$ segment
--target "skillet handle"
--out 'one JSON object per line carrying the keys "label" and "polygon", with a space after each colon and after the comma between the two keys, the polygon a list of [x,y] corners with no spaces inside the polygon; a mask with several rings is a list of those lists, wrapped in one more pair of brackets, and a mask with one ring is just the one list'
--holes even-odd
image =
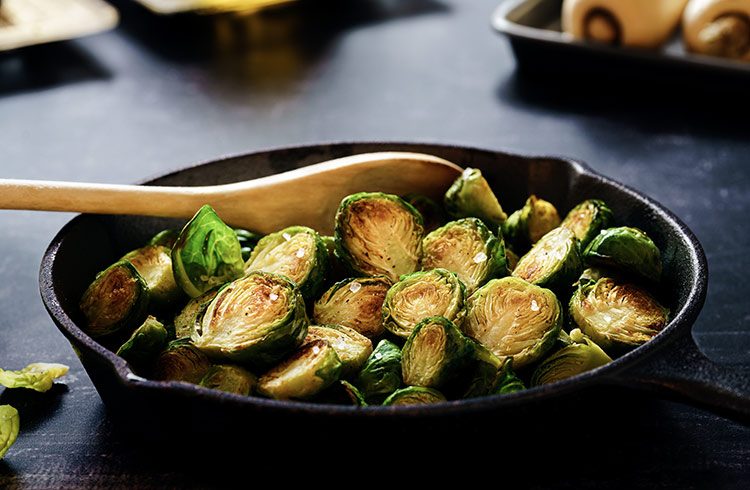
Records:
{"label": "skillet handle", "polygon": [[658,351],[635,366],[619,373],[614,380],[619,384],[646,390],[700,407],[746,424],[750,422],[750,365],[724,365],[715,363],[701,353],[689,330],[671,344]]}

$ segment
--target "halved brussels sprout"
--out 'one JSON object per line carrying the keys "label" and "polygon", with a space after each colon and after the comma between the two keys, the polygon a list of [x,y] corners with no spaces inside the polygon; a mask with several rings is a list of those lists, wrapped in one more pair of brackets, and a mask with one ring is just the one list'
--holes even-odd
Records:
{"label": "halved brussels sprout", "polygon": [[437,403],[447,401],[444,395],[435,389],[416,386],[411,386],[398,390],[391,394],[383,403],[383,405],[413,405]]}
{"label": "halved brussels sprout", "polygon": [[179,230],[171,229],[165,229],[153,236],[146,245],[153,245],[162,246],[166,247],[170,249],[174,246],[179,236]]}
{"label": "halved brussels sprout", "polygon": [[192,338],[198,348],[212,356],[243,362],[248,362],[260,366],[269,365],[279,360],[299,346],[307,333],[307,320],[304,301],[295,284],[283,276],[262,272],[253,272],[233,282],[220,290],[205,312],[200,328],[193,333]]}
{"label": "halved brussels sprout", "polygon": [[449,382],[456,378],[467,364],[473,352],[471,343],[451,321],[443,317],[437,316],[427,318],[417,324],[402,349],[402,377],[405,384],[415,386],[438,388],[443,387]]}
{"label": "halved brussels sprout", "polygon": [[391,341],[384,339],[379,342],[355,380],[355,384],[368,402],[379,403],[401,386],[401,375],[402,369],[401,364],[402,356],[401,349]]}
{"label": "halved brussels sprout", "polygon": [[149,294],[146,282],[131,263],[127,261],[119,261],[98,274],[94,280],[84,293],[80,302],[80,308],[86,320],[86,332],[93,337],[99,337],[113,333],[123,329],[133,328],[145,319],[149,301]]}
{"label": "halved brussels sprout", "polygon": [[446,211],[454,218],[475,217],[481,219],[489,227],[493,229],[504,223],[507,217],[491,188],[479,169],[466,168],[461,175],[452,185],[445,194],[444,203]]}
{"label": "halved brussels sprout", "polygon": [[498,357],[513,357],[513,366],[520,368],[540,358],[554,344],[562,325],[561,306],[553,292],[514,277],[492,280],[473,294],[467,301],[466,319],[463,324],[464,333],[479,341]]}
{"label": "halved brussels sprout", "polygon": [[455,274],[445,269],[433,269],[429,271],[421,271],[406,275],[389,289],[383,304],[383,320],[386,329],[399,337],[407,338],[417,324],[425,318],[435,316],[441,316],[459,324],[464,314],[465,287]]}
{"label": "halved brussels sprout", "polygon": [[582,264],[577,241],[572,231],[565,228],[556,228],[548,233],[533,246],[531,250],[520,259],[512,275],[539,286],[555,289],[559,291],[567,291],[579,275],[582,268]]}
{"label": "halved brussels sprout", "polygon": [[350,375],[355,374],[360,370],[373,351],[372,343],[369,338],[362,335],[355,330],[341,325],[310,325],[304,343],[320,340],[328,342],[335,350],[342,364],[342,377],[346,377]]}
{"label": "halved brussels sprout", "polygon": [[423,219],[425,232],[428,233],[436,229],[447,221],[443,208],[429,197],[419,194],[410,193],[402,197],[405,201],[414,207],[419,212]]}
{"label": "halved brussels sprout", "polygon": [[205,375],[211,366],[211,363],[206,355],[191,342],[187,339],[178,339],[169,343],[165,350],[160,353],[155,362],[154,369],[154,375],[155,379],[165,381],[182,381],[195,384],[198,384]]}
{"label": "halved brussels sprout", "polygon": [[116,354],[124,359],[136,367],[147,365],[154,360],[159,353],[163,350],[167,343],[168,333],[164,325],[153,316],[149,316],[142,325],[137,328],[126,342],[117,350]]}
{"label": "halved brussels sprout", "polygon": [[365,275],[385,275],[393,281],[398,280],[399,276],[413,272],[417,270],[421,254],[421,245],[424,232],[422,218],[417,210],[397,196],[383,193],[357,193],[343,199],[336,213],[335,230],[337,254],[352,270]]}
{"label": "halved brussels sprout", "polygon": [[427,235],[423,241],[423,249],[422,266],[424,270],[439,268],[444,268],[456,274],[466,287],[467,294],[471,294],[477,288],[490,279],[507,275],[506,253],[502,239],[498,240],[480,219],[474,218],[464,218],[447,224]]}
{"label": "halved brussels sprout", "polygon": [[174,279],[189,297],[196,297],[208,290],[231,281],[243,275],[244,269],[240,245],[234,230],[225,224],[209,205],[204,205],[182,230],[171,252]]}
{"label": "halved brussels sprout", "polygon": [[551,383],[565,379],[599,367],[613,361],[597,344],[593,342],[578,329],[574,329],[570,336],[574,343],[557,351],[541,362],[532,375],[531,381],[532,387]]}
{"label": "halved brussels sprout", "polygon": [[495,381],[493,388],[493,394],[506,394],[525,390],[526,388],[523,382],[515,373],[512,368],[513,360],[512,358],[507,358],[498,372]]}
{"label": "halved brussels sprout", "polygon": [[522,208],[512,213],[502,227],[502,235],[515,250],[526,250],[549,232],[560,225],[560,218],[554,205],[531,194]]}
{"label": "halved brussels sprout", "polygon": [[616,279],[603,277],[595,281],[589,281],[579,286],[570,301],[569,308],[571,318],[580,329],[602,348],[635,346],[643,344],[664,328],[668,321],[669,311],[665,308],[645,290],[631,283]]}
{"label": "halved brussels sprout", "polygon": [[224,286],[218,286],[194,298],[191,298],[179,313],[175,316],[174,320],[175,334],[176,338],[190,337],[199,329],[206,310],[218,293]]}
{"label": "halved brussels sprout", "polygon": [[570,211],[560,225],[561,227],[566,228],[572,231],[580,243],[581,247],[585,247],[595,237],[599,234],[601,230],[607,228],[613,219],[613,213],[609,207],[603,201],[595,199],[589,199],[580,203]]}
{"label": "halved brussels sprout", "polygon": [[316,295],[327,271],[328,255],[325,246],[317,232],[310,228],[301,226],[293,226],[265,236],[257,243],[245,265],[245,272],[260,271],[283,275],[290,279],[298,286],[304,298],[308,298]]}
{"label": "halved brussels sprout", "polygon": [[227,364],[219,364],[211,367],[203,377],[199,384],[204,387],[217,390],[246,396],[252,393],[257,383],[257,379],[254,374],[241,367]]}
{"label": "halved brussels sprout", "polygon": [[159,245],[148,245],[124,255],[121,260],[127,260],[136,268],[147,284],[150,298],[155,305],[167,306],[178,300],[184,294],[175,281],[172,268],[171,252],[169,248]]}
{"label": "halved brussels sprout", "polygon": [[611,266],[629,273],[633,273],[657,283],[660,278],[662,270],[660,251],[646,233],[636,228],[628,227],[619,227],[604,230],[591,241],[584,251],[583,256],[587,264]]}
{"label": "halved brussels sprout", "polygon": [[53,385],[54,380],[68,373],[69,367],[63,364],[49,363],[33,363],[20,370],[14,371],[0,369],[0,385],[9,388],[24,388],[33,390],[39,392],[47,392]]}
{"label": "halved brussels sprout", "polygon": [[290,357],[260,377],[258,385],[258,392],[265,396],[276,399],[301,399],[308,398],[318,393],[338,380],[341,372],[342,365],[334,348],[324,340],[317,340],[304,345]]}
{"label": "halved brussels sprout", "polygon": [[381,335],[384,331],[382,308],[385,297],[392,284],[390,280],[385,275],[367,278],[356,278],[346,279],[335,284],[314,304],[313,316],[315,321],[320,324],[337,324],[351,328],[368,337],[375,338]]}
{"label": "halved brussels sprout", "polygon": [[18,411],[13,407],[9,405],[0,405],[0,459],[2,459],[9,449],[15,442],[19,433],[20,425],[20,419]]}
{"label": "halved brussels sprout", "polygon": [[237,237],[241,247],[242,259],[246,262],[249,258],[253,250],[263,235],[244,229],[235,228],[234,231]]}

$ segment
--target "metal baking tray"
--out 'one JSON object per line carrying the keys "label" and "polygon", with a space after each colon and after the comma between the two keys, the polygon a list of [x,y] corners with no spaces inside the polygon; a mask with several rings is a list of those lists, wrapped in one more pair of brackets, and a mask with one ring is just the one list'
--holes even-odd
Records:
{"label": "metal baking tray", "polygon": [[119,16],[114,8],[101,0],[2,0],[0,7],[0,52],[33,45],[71,39],[109,30],[117,25]]}
{"label": "metal baking tray", "polygon": [[162,15],[170,15],[191,12],[210,14],[225,12],[246,13],[251,13],[293,2],[294,0],[135,0],[139,3],[153,12]]}
{"label": "metal baking tray", "polygon": [[639,78],[660,78],[665,77],[685,82],[748,81],[750,77],[750,63],[692,54],[685,51],[679,31],[661,50],[653,51],[604,45],[575,40],[561,31],[562,0],[505,0],[492,14],[491,23],[494,29],[508,37],[519,65],[523,69],[553,71],[566,74],[577,73],[597,74],[618,77],[622,75]]}

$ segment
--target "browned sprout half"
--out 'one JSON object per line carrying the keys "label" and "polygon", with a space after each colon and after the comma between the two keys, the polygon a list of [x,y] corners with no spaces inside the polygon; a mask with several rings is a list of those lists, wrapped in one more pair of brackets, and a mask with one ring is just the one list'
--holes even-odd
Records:
{"label": "browned sprout half", "polygon": [[344,198],[337,211],[335,221],[335,235],[337,255],[354,271],[365,276],[384,275],[396,282],[400,276],[417,270],[421,254],[421,244],[424,233],[422,218],[416,209],[397,196],[383,193],[358,193]]}
{"label": "browned sprout half", "polygon": [[252,393],[257,383],[257,379],[254,374],[239,366],[227,364],[219,364],[211,367],[207,372],[200,382],[201,386],[217,390],[246,396]]}
{"label": "browned sprout half", "polygon": [[385,330],[382,317],[382,307],[386,294],[393,283],[385,275],[366,278],[354,278],[346,279],[335,284],[329,289],[315,302],[313,310],[314,321],[319,324],[335,324],[349,327],[370,338],[375,338],[381,336]]}
{"label": "browned sprout half", "polygon": [[160,245],[147,245],[125,255],[121,260],[127,260],[135,267],[146,282],[151,300],[158,306],[169,306],[182,297],[184,293],[175,281],[172,268],[171,249]]}
{"label": "browned sprout half", "polygon": [[444,196],[444,202],[445,208],[449,215],[454,218],[475,217],[481,219],[488,227],[495,229],[506,221],[507,217],[489,184],[482,174],[481,170],[467,167],[462,173],[460,177],[455,180]]}
{"label": "browned sprout half", "polygon": [[154,376],[157,380],[168,381],[182,381],[195,384],[198,384],[205,375],[211,366],[211,364],[207,356],[187,339],[179,339],[169,343],[167,347],[156,359],[154,370]]}
{"label": "browned sprout half", "polygon": [[258,390],[261,395],[276,399],[305,399],[317,394],[338,380],[341,372],[341,362],[334,348],[324,340],[317,340],[304,345],[292,355],[263,375],[259,378]]}
{"label": "browned sprout half", "polygon": [[502,227],[503,237],[514,250],[526,250],[550,231],[560,225],[560,218],[554,205],[531,194],[522,208],[512,213]]}
{"label": "browned sprout half", "polygon": [[86,320],[85,331],[93,337],[101,337],[125,329],[131,329],[141,324],[145,318],[149,302],[148,288],[145,281],[131,263],[127,261],[119,261],[98,274],[94,280],[84,293],[80,302],[80,308]]}
{"label": "browned sprout half", "polygon": [[613,361],[597,344],[593,342],[578,329],[574,329],[570,335],[570,344],[555,352],[539,364],[532,375],[531,384],[535,386],[552,383],[577,375],[604,365]]}
{"label": "browned sprout half", "polygon": [[599,234],[601,230],[607,228],[613,219],[613,212],[603,201],[595,199],[589,199],[580,203],[571,210],[562,222],[560,226],[571,230],[578,240],[582,249],[595,237]]}
{"label": "browned sprout half", "polygon": [[521,258],[513,271],[512,275],[537,285],[561,291],[567,291],[581,272],[582,264],[578,243],[572,231],[560,227],[551,231],[536,243],[529,252]]}
{"label": "browned sprout half", "polygon": [[560,305],[553,292],[514,277],[493,280],[475,292],[467,301],[467,312],[463,327],[464,333],[480,342],[495,355],[501,358],[512,357],[514,368],[520,368],[535,361],[543,356],[555,342],[562,325],[562,314]]}
{"label": "browned sprout half", "polygon": [[328,342],[335,350],[342,364],[342,376],[345,377],[355,374],[360,370],[369,357],[373,350],[372,343],[370,339],[360,334],[353,329],[339,325],[316,325],[308,327],[308,332],[304,342],[307,343],[322,340]]}
{"label": "browned sprout half", "polygon": [[455,273],[465,286],[468,295],[490,279],[507,275],[506,254],[502,239],[498,239],[478,218],[465,218],[450,222],[430,233],[423,239],[423,246],[422,269],[427,270],[438,268],[443,268]]}
{"label": "browned sprout half", "polygon": [[414,329],[402,349],[402,377],[405,384],[409,385],[436,388],[442,388],[459,376],[470,360],[474,350],[471,342],[451,321],[441,317],[430,317],[419,323]]}
{"label": "browned sprout half", "polygon": [[454,273],[443,269],[432,269],[403,276],[400,282],[393,285],[387,294],[383,306],[383,316],[385,327],[393,334],[403,338],[408,338],[415,326],[426,317],[441,316],[459,324],[464,314],[465,287]]}
{"label": "browned sprout half", "polygon": [[605,350],[615,347],[631,347],[643,344],[664,328],[668,321],[668,310],[644,289],[632,283],[608,277],[602,277],[596,280],[582,281],[570,301],[569,309],[571,318],[584,333]]}

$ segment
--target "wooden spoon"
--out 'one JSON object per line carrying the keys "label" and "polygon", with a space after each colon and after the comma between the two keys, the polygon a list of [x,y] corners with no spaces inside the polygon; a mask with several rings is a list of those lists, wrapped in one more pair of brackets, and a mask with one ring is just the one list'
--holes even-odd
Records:
{"label": "wooden spoon", "polygon": [[419,193],[440,201],[447,189],[463,169],[446,160],[427,154],[400,152],[379,152],[355,155],[315,164],[279,174],[247,181],[223,185],[188,187],[142,186],[0,179],[0,209],[16,209],[189,218],[204,204],[210,204],[224,221],[234,226],[267,233],[295,224],[309,226],[325,234],[331,234],[335,212],[342,198],[352,193],[364,191],[379,191],[394,194]]}

